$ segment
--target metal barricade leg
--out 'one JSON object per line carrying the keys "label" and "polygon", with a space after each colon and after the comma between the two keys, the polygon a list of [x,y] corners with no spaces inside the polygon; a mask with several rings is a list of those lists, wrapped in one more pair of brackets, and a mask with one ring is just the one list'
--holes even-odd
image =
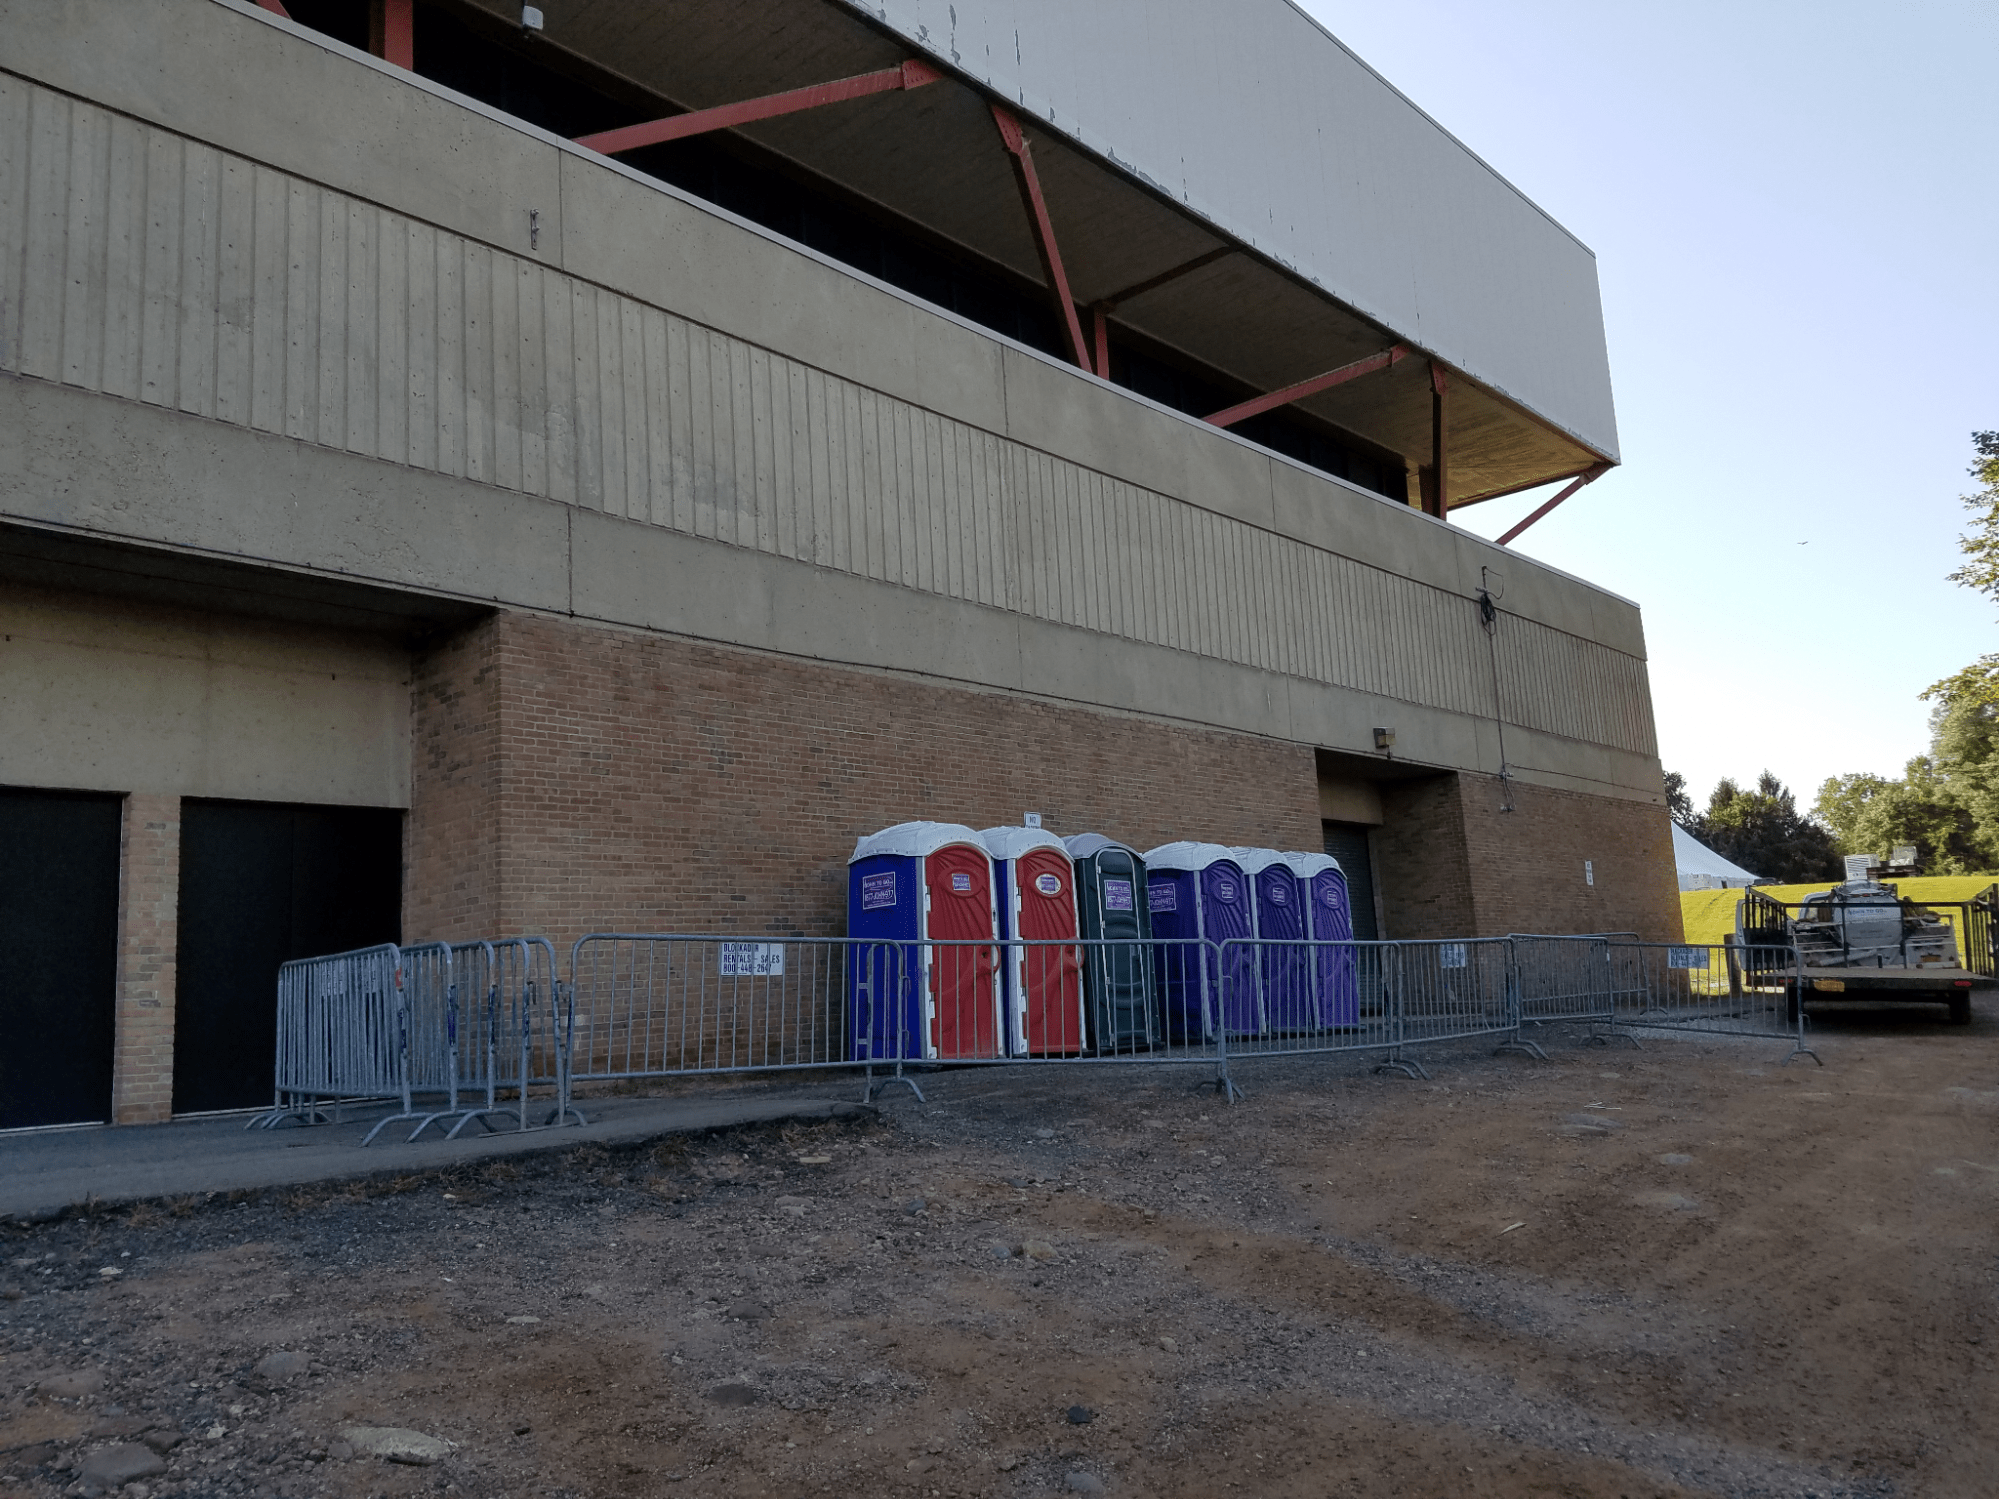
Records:
{"label": "metal barricade leg", "polygon": [[1505,984],[1505,1001],[1510,1030],[1494,1050],[1494,1056],[1515,1052],[1541,1060],[1548,1060],[1546,1052],[1537,1043],[1522,1036],[1521,982],[1517,946],[1509,940],[1506,961]]}

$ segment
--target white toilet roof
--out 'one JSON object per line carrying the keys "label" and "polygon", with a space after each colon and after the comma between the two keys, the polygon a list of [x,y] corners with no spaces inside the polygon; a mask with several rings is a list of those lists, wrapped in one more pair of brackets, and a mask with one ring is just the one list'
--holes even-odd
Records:
{"label": "white toilet roof", "polygon": [[984,851],[986,847],[979,833],[965,825],[918,821],[899,824],[859,839],[848,863],[876,856],[924,856],[948,845],[964,843]]}

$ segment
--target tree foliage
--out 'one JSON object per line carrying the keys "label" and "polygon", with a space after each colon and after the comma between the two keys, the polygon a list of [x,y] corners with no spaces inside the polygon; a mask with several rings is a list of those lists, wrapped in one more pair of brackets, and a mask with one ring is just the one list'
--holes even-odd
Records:
{"label": "tree foliage", "polygon": [[1984,431],[1971,434],[1977,457],[1968,472],[1981,483],[1978,493],[1962,497],[1966,507],[1972,510],[1977,518],[1970,533],[1960,539],[1960,551],[1971,560],[1949,576],[1950,580],[1984,593],[1999,602],[1999,431]]}
{"label": "tree foliage", "polygon": [[[1884,854],[1898,844],[1913,844],[1925,873],[1970,874],[1999,870],[1999,653],[1991,653],[1925,690],[1920,697],[1932,703],[1929,752],[1911,759],[1898,780],[1865,773],[1830,778],[1820,787],[1814,810],[1846,852]],[[1968,562],[1948,577],[1999,602],[1999,430],[1972,434],[1977,459],[1968,471],[1981,483],[1980,491],[1963,499],[1978,519],[1959,545]]]}
{"label": "tree foliage", "polygon": [[1837,878],[1842,867],[1832,833],[1822,822],[1797,810],[1794,794],[1770,770],[1763,771],[1752,791],[1725,777],[1714,788],[1705,811],[1696,814],[1679,773],[1667,773],[1666,784],[1669,812],[1686,831],[1726,858],[1770,883],[1795,883]]}

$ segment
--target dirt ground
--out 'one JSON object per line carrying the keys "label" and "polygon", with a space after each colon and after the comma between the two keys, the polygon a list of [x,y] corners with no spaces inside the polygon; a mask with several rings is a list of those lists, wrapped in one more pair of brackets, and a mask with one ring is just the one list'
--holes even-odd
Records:
{"label": "dirt ground", "polygon": [[[1642,1052],[1555,1043],[1548,1063],[1472,1050],[1436,1062],[1434,1082],[1373,1075],[1357,1060],[1270,1062],[1240,1070],[1248,1101],[1227,1107],[1181,1072],[1107,1068],[933,1074],[925,1103],[891,1092],[876,1120],[734,1131],[619,1150],[568,1149],[475,1168],[246,1197],[158,1203],[0,1232],[0,1491],[85,1494],[80,1465],[114,1444],[165,1463],[126,1494],[236,1494],[1992,1494],[1999,1486],[1993,1355],[1999,1340],[1999,1020],[1983,1009],[1969,1030],[1911,1017],[1827,1018],[1818,1029],[1826,1067],[1780,1066],[1781,1043],[1650,1041]],[[412,1429],[456,1446],[422,1467],[370,1455],[354,1426]]]}

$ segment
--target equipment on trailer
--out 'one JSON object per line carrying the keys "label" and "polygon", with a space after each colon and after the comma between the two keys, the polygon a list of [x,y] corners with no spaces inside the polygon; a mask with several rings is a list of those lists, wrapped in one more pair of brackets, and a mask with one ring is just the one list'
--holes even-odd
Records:
{"label": "equipment on trailer", "polygon": [[1793,949],[1798,968],[1781,976],[1791,990],[1793,1007],[1804,1000],[1835,998],[1891,1003],[1945,1003],[1953,1024],[1969,1024],[1972,992],[1993,987],[1992,919],[1999,906],[1999,885],[1968,902],[1956,903],[1960,921],[1948,924],[1933,908],[1900,896],[1894,888],[1870,879],[1854,879],[1786,904],[1752,887],[1737,910],[1736,950]]}

